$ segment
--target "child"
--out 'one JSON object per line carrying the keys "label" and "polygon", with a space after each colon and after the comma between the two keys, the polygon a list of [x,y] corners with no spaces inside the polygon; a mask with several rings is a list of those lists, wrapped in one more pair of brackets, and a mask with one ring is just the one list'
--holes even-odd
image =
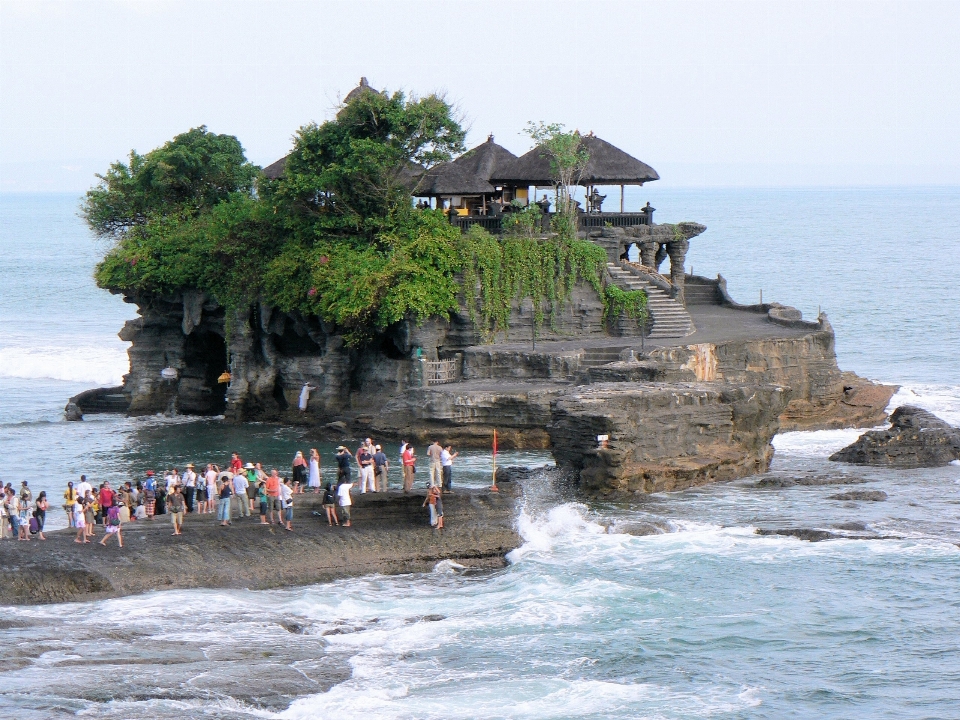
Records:
{"label": "child", "polygon": [[117,505],[109,507],[106,522],[106,533],[100,544],[105,546],[108,539],[114,534],[118,538],[119,547],[123,547],[121,530],[120,509]]}
{"label": "child", "polygon": [[85,505],[81,499],[77,498],[73,506],[73,524],[77,531],[75,542],[80,543],[89,543],[87,536],[87,532],[85,518]]}

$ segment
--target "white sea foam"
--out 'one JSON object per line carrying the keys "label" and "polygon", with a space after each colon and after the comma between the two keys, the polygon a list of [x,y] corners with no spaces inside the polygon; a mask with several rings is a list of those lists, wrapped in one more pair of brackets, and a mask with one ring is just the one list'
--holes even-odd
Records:
{"label": "white sea foam", "polygon": [[960,386],[950,385],[922,384],[912,384],[903,386],[892,398],[887,410],[891,411],[902,405],[913,405],[928,410],[952,425],[960,425]]}
{"label": "white sea foam", "polygon": [[7,346],[0,348],[0,377],[27,379],[48,379],[87,383],[105,386],[121,384],[122,376],[130,369],[126,352],[127,344],[117,341],[94,344]]}
{"label": "white sea foam", "polygon": [[824,458],[854,442],[864,431],[863,429],[841,429],[837,430],[805,431],[788,432],[776,435],[772,442],[777,453],[799,457],[818,458]]}

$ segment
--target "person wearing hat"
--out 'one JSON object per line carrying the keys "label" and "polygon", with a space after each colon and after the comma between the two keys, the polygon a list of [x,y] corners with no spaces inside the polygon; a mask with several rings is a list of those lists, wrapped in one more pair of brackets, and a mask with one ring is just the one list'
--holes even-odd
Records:
{"label": "person wearing hat", "polygon": [[185,471],[182,477],[183,491],[186,513],[192,513],[196,510],[194,504],[196,494],[197,476],[195,472],[195,465],[189,462],[186,466]]}
{"label": "person wearing hat", "polygon": [[338,472],[337,485],[350,481],[352,473],[351,467],[352,455],[347,447],[342,445],[337,447],[337,453],[336,457],[338,468]]}
{"label": "person wearing hat", "polygon": [[381,445],[376,445],[373,456],[375,477],[378,491],[385,492],[388,490],[388,472],[389,462],[387,456],[383,451]]}

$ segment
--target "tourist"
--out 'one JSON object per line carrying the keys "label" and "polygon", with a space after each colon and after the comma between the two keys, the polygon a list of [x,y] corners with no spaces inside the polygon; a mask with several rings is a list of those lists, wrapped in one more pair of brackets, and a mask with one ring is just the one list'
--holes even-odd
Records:
{"label": "tourist", "polygon": [[303,455],[302,451],[297,451],[292,464],[292,475],[293,481],[297,487],[302,487],[307,483],[308,471],[308,465]]}
{"label": "tourist", "polygon": [[402,466],[402,461],[403,455],[407,448],[408,444],[405,440],[400,443],[399,453],[398,458]]}
{"label": "tourist", "polygon": [[172,493],[174,488],[182,485],[182,479],[177,468],[173,468],[168,474],[165,479],[166,481],[166,493],[168,496]]}
{"label": "tourist", "polygon": [[87,491],[93,489],[92,484],[87,481],[85,475],[80,475],[80,481],[75,487],[77,494],[80,498],[86,497]]}
{"label": "tourist", "polygon": [[89,543],[85,517],[85,504],[83,498],[78,497],[73,507],[74,517],[74,526],[77,530],[75,541],[77,543]]}
{"label": "tourist", "polygon": [[285,479],[280,487],[281,493],[281,499],[283,510],[283,523],[287,531],[292,531],[293,507],[293,492],[290,479]]}
{"label": "tourist", "polygon": [[243,500],[247,505],[247,517],[250,517],[256,511],[257,493],[257,470],[251,462],[243,466],[244,473],[247,477],[247,493]]}
{"label": "tourist", "polygon": [[219,479],[218,500],[218,516],[221,526],[226,526],[230,525],[230,507],[232,492],[232,475],[229,473],[220,473],[226,476]]}
{"label": "tourist", "polygon": [[20,533],[23,540],[30,540],[30,528],[29,521],[32,504],[32,493],[28,486],[28,481],[24,480],[21,485],[21,490],[19,498],[19,515]]}
{"label": "tourist", "polygon": [[[237,501],[238,509],[238,517],[250,517],[250,511],[247,493],[247,489],[249,482],[242,469],[233,476],[233,492]],[[249,464],[252,470],[252,464]]]}
{"label": "tourist", "polygon": [[340,525],[336,510],[336,491],[332,484],[328,482],[324,487],[323,497],[322,501],[328,522],[328,525]]}
{"label": "tourist", "polygon": [[168,508],[173,526],[174,531],[172,535],[180,535],[182,528],[184,515],[186,508],[186,503],[185,498],[178,485],[168,497]]}
{"label": "tourist", "polygon": [[183,476],[184,496],[186,512],[191,513],[195,511],[195,502],[197,479],[197,475],[195,472],[195,465],[192,463],[187,463]]}
{"label": "tourist", "polygon": [[4,488],[0,487],[0,538],[5,539],[7,538],[7,530],[9,522],[6,507],[6,493]]}
{"label": "tourist", "polygon": [[439,442],[435,440],[433,444],[428,447],[427,454],[429,461],[429,487],[440,487],[442,484],[442,475],[441,454],[443,449]]}
{"label": "tourist", "polygon": [[146,518],[152,521],[154,518],[156,510],[156,483],[154,470],[149,470],[145,473],[147,477],[144,483],[144,506]]}
{"label": "tourist", "polygon": [[238,473],[243,467],[243,462],[240,458],[239,453],[233,452],[231,456],[231,461],[229,467],[230,472],[234,474]]}
{"label": "tourist", "polygon": [[218,466],[214,464],[208,464],[205,476],[207,499],[207,512],[211,514],[214,510],[214,506],[217,499],[217,480],[220,470]]}
{"label": "tourist", "polygon": [[196,486],[195,495],[196,510],[197,514],[203,514],[206,512],[207,500],[207,488],[204,475],[198,477]]}
{"label": "tourist", "polygon": [[22,540],[20,529],[20,501],[14,490],[8,485],[4,490],[5,499],[4,500],[4,508],[11,530],[11,536],[16,538]]}
{"label": "tourist", "polygon": [[343,482],[348,482],[351,478],[351,463],[352,457],[349,451],[345,446],[342,445],[337,447],[337,453],[336,457],[338,468],[337,486]]}
{"label": "tourist", "polygon": [[405,444],[405,448],[402,456],[403,476],[403,492],[407,493],[411,491],[413,487],[416,463],[415,448],[411,445]]}
{"label": "tourist", "polygon": [[277,522],[280,522],[281,502],[281,492],[280,487],[281,481],[276,468],[273,468],[265,483],[266,492],[268,500],[269,520],[269,524],[274,524],[274,514],[276,511]]}
{"label": "tourist", "polygon": [[441,491],[439,486],[430,485],[422,507],[429,506],[430,522],[431,527],[442,530],[443,526],[442,518]]}
{"label": "tourist", "polygon": [[95,533],[95,527],[100,510],[99,501],[97,500],[96,489],[89,490],[84,498],[77,498],[82,506],[82,513],[84,518],[85,528],[85,537],[93,537]]}
{"label": "tourist", "polygon": [[315,494],[319,494],[321,487],[321,471],[320,467],[321,459],[317,448],[310,449],[309,468],[309,474],[308,483],[309,487],[313,488]]}
{"label": "tourist", "polygon": [[33,515],[36,521],[38,538],[42,541],[46,539],[43,533],[46,513],[48,507],[48,503],[46,491],[41,491],[37,498]]}
{"label": "tourist", "polygon": [[348,480],[339,484],[337,488],[337,497],[340,508],[343,527],[351,527],[351,508],[352,502],[350,492],[354,484]]}
{"label": "tourist", "polygon": [[[115,494],[110,487],[109,481],[106,481],[101,484],[99,492],[99,503],[105,514],[108,513],[110,509],[114,504],[114,496]],[[80,491],[78,485],[78,493]]]}
{"label": "tourist", "polygon": [[100,542],[104,547],[111,536],[116,536],[120,547],[123,547],[121,526],[123,525],[120,516],[121,508],[115,505],[109,508],[106,520],[106,533],[104,537]]}
{"label": "tourist", "polygon": [[68,528],[74,527],[74,507],[77,497],[77,492],[72,481],[68,481],[67,490],[63,493],[64,501],[63,508],[67,516],[68,524]]}
{"label": "tourist", "polygon": [[389,462],[386,455],[383,451],[381,445],[376,445],[373,456],[375,477],[378,490],[384,492],[388,491],[388,472]]}
{"label": "tourist", "polygon": [[121,484],[118,489],[115,499],[115,504],[119,511],[120,515],[121,523],[129,522],[130,518],[129,505],[129,494],[126,489],[125,485]]}
{"label": "tourist", "polygon": [[453,460],[457,457],[459,453],[452,452],[452,445],[448,445],[442,450],[441,457],[442,472],[443,482],[442,487],[445,492],[453,492],[452,487],[452,470]]}
{"label": "tourist", "polygon": [[371,492],[376,492],[376,486],[374,472],[374,463],[372,454],[368,450],[367,445],[361,445],[357,452],[357,460],[360,470],[360,481],[361,493],[366,494],[368,486]]}
{"label": "tourist", "polygon": [[259,502],[259,506],[261,523],[265,525],[270,523],[267,520],[269,500],[266,490],[266,481],[261,481],[257,483],[257,497]]}

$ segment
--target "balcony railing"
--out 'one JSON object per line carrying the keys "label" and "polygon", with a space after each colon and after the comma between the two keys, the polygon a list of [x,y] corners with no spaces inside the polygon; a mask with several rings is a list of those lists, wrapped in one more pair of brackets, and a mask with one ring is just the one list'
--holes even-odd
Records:
{"label": "balcony railing", "polygon": [[[578,222],[581,229],[612,227],[628,227],[652,224],[652,212],[621,213],[617,212],[603,212],[599,213],[579,213]],[[451,219],[451,223],[460,228],[462,232],[467,232],[472,226],[477,225],[492,233],[498,233],[502,231],[502,214],[495,215],[478,215],[456,216]],[[554,214],[549,212],[542,220],[544,233],[549,230],[551,220]]]}

